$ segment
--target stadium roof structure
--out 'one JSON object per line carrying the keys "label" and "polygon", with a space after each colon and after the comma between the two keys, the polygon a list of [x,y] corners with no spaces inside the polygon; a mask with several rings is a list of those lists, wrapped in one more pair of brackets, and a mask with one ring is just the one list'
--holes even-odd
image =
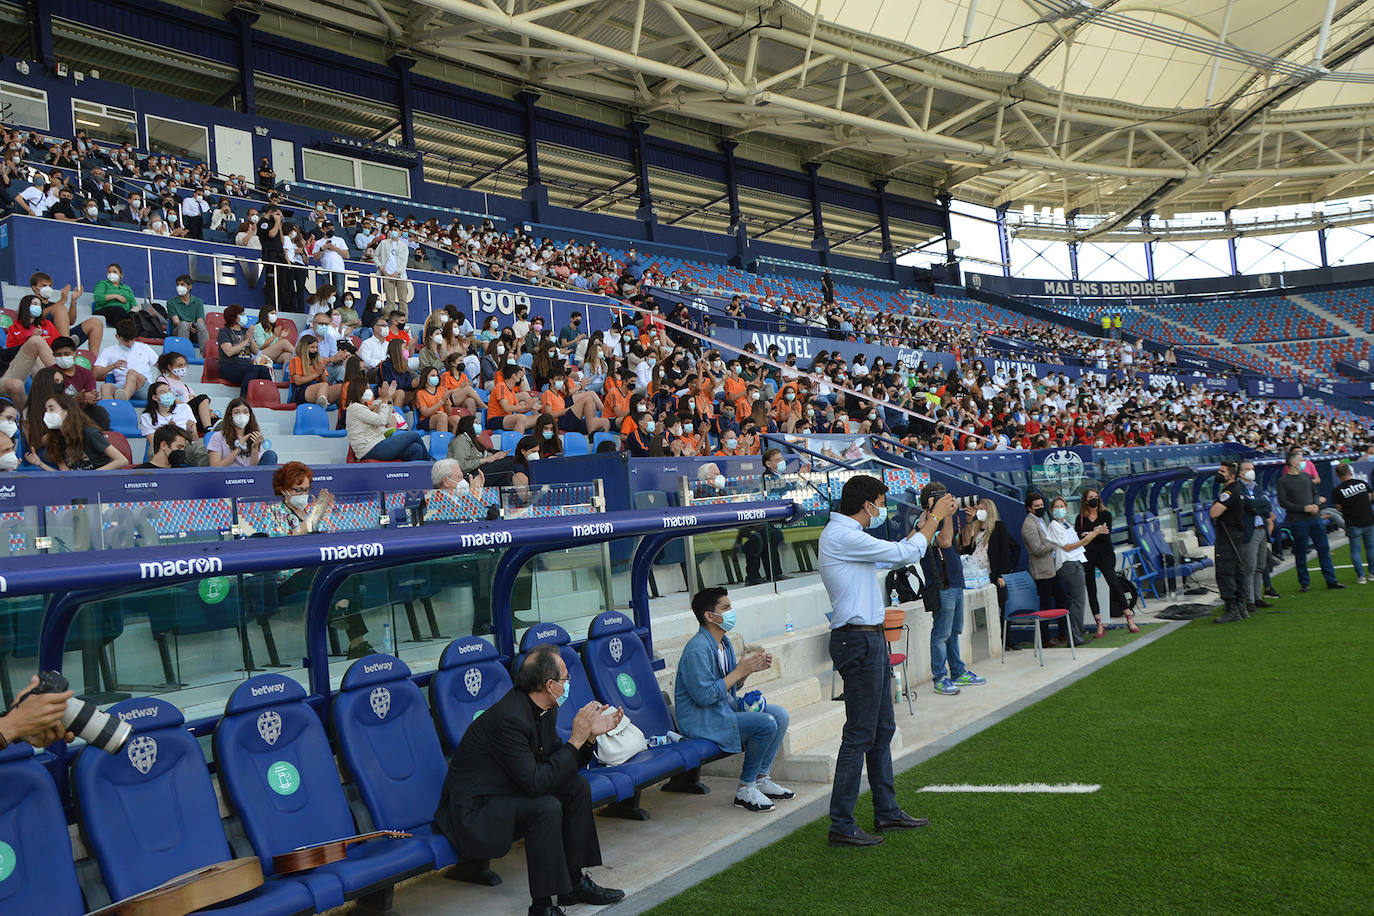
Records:
{"label": "stadium roof structure", "polygon": [[[580,0],[261,0],[250,5],[264,16],[258,27],[302,34],[311,23],[317,44],[348,35],[348,54],[371,42],[380,50],[475,69],[503,81],[583,98],[640,115],[699,126],[722,138],[751,136],[789,145],[799,161],[818,161],[992,206],[1063,208],[1076,224],[1035,231],[1040,238],[1123,239],[1140,233],[1140,217],[1322,201],[1374,192],[1374,0],[886,0]],[[223,0],[172,0],[179,5],[208,11],[231,5]]]}

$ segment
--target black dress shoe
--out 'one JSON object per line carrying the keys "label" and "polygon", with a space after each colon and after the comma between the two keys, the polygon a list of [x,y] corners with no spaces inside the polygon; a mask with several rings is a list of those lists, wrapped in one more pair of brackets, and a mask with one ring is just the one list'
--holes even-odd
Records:
{"label": "black dress shoe", "polygon": [[1272,608],[1274,605],[1262,599],[1260,599],[1255,602],[1254,607],[1257,608]]}
{"label": "black dress shoe", "polygon": [[558,895],[558,905],[571,905],[581,903],[587,903],[599,906],[605,906],[622,900],[626,893],[622,890],[601,887],[593,882],[588,874],[584,873],[574,886],[571,892]]}
{"label": "black dress shoe", "polygon": [[833,831],[829,832],[828,843],[830,847],[844,847],[848,846],[859,847],[868,847],[882,844],[885,840],[882,836],[869,834],[856,827],[852,834],[841,833]]}
{"label": "black dress shoe", "polygon": [[564,910],[557,906],[552,904],[541,906],[532,904],[528,910],[528,916],[567,916]]}
{"label": "black dress shoe", "polygon": [[899,812],[896,818],[881,820],[875,820],[875,831],[881,833],[889,830],[922,828],[928,826],[929,822],[927,818],[915,818],[904,812]]}
{"label": "black dress shoe", "polygon": [[1335,590],[1344,589],[1346,586],[1338,582],[1328,583],[1327,588],[1331,590]]}

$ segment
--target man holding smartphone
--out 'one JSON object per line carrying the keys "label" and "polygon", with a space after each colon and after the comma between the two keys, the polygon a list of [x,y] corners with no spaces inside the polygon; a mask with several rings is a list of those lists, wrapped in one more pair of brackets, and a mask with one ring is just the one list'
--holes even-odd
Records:
{"label": "man holding smartphone", "polygon": [[[886,486],[877,476],[857,475],[844,483],[838,512],[833,512],[819,540],[820,573],[833,609],[831,614],[830,655],[844,682],[846,721],[838,754],[830,807],[829,846],[875,846],[883,843],[882,832],[893,829],[911,829],[927,826],[928,820],[907,815],[897,804],[890,745],[895,729],[888,648],[882,629],[885,611],[878,568],[918,564],[942,523],[956,511],[955,499],[947,493],[936,500],[915,529],[900,541],[885,541],[868,533],[869,529],[881,529],[887,517]],[[865,760],[873,795],[875,835],[868,834],[857,826],[854,815]]]}

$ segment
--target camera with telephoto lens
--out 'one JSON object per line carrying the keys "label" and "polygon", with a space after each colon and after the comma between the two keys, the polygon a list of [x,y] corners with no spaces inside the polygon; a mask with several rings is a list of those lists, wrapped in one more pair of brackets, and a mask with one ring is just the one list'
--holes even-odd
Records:
{"label": "camera with telephoto lens", "polygon": [[[926,511],[930,511],[939,500],[949,493],[948,488],[942,484],[936,483],[931,483],[922,488],[920,495],[921,508]],[[954,497],[956,509],[960,510],[977,507],[980,497],[970,495]]]}
{"label": "camera with telephoto lens", "polygon": [[[98,709],[95,705],[77,697],[70,697],[67,702],[61,721],[65,729],[89,744],[111,754],[119,753],[131,736],[133,727],[116,716],[112,716]],[[69,682],[62,674],[52,671],[43,671],[38,674],[39,683],[30,693],[37,694],[61,693],[69,690]]]}

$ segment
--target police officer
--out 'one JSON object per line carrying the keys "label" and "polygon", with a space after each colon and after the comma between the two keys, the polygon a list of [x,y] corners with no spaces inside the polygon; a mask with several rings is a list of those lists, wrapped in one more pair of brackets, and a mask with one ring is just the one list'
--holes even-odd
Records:
{"label": "police officer", "polygon": [[1225,612],[1214,619],[1213,623],[1227,623],[1247,618],[1248,585],[1242,583],[1242,576],[1245,566],[1243,559],[1255,530],[1253,505],[1246,488],[1238,479],[1238,463],[1228,459],[1221,463],[1218,474],[1222,489],[1208,512],[1216,527],[1215,556],[1216,581],[1225,605]]}

